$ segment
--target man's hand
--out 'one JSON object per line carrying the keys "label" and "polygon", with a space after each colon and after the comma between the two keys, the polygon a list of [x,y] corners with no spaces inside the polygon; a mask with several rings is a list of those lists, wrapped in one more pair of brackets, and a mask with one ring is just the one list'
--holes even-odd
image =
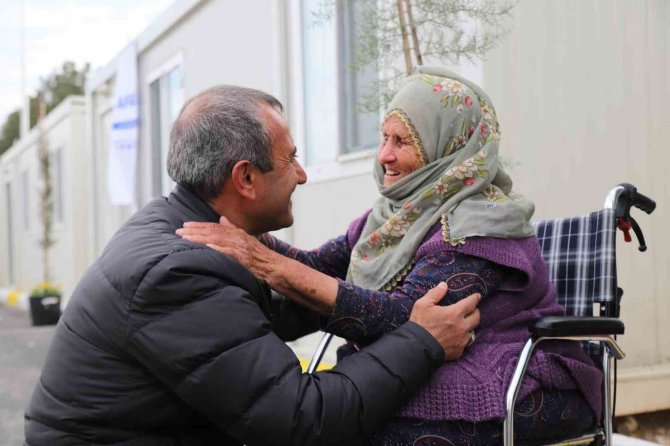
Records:
{"label": "man's hand", "polygon": [[437,305],[445,295],[448,288],[446,283],[441,282],[423,297],[415,302],[410,316],[410,320],[422,326],[441,344],[445,354],[445,360],[451,360],[458,359],[471,341],[473,331],[480,321],[480,314],[477,308],[480,298],[480,294],[473,294],[452,305],[446,306]]}

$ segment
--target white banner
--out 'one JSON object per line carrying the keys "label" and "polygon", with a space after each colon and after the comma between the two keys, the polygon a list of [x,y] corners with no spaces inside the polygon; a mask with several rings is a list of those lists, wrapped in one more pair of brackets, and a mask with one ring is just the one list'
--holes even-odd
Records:
{"label": "white banner", "polygon": [[119,54],[114,91],[114,107],[112,113],[108,165],[108,188],[109,198],[112,205],[135,205],[135,176],[137,157],[139,121],[139,98],[136,43],[134,41]]}

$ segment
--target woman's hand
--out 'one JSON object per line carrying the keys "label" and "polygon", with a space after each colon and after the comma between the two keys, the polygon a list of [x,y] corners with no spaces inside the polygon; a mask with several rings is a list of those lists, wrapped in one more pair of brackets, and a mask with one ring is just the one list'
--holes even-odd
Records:
{"label": "woman's hand", "polygon": [[266,247],[257,239],[229,222],[225,217],[220,217],[220,224],[205,222],[187,222],[175,233],[184,239],[207,246],[234,258],[258,277],[263,278],[260,266],[263,260],[267,258],[268,254],[273,252]]}
{"label": "woman's hand", "polygon": [[220,217],[220,224],[212,223],[186,222],[181,229],[176,230],[176,234],[187,240],[202,244],[232,257],[237,260],[258,278],[264,280],[274,290],[320,314],[329,315],[334,307],[338,288],[337,280],[298,262],[292,259],[287,258],[263,245],[260,241],[229,222],[225,217]]}

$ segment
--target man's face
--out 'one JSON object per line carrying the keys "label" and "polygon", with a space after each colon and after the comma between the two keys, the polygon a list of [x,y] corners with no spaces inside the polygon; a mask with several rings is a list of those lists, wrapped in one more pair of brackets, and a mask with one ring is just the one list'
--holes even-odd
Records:
{"label": "man's face", "polygon": [[265,226],[261,232],[280,229],[291,226],[293,222],[291,196],[297,185],[305,183],[307,178],[304,170],[297,160],[296,148],[291,136],[286,119],[276,110],[269,106],[265,106],[264,111],[267,126],[271,136],[272,144],[272,153],[274,166],[273,170],[263,174],[264,184],[259,202],[259,225]]}

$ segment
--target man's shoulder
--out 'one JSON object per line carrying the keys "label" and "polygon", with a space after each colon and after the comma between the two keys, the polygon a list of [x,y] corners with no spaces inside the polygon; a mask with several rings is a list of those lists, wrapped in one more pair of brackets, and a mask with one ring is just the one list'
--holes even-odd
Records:
{"label": "man's shoulder", "polygon": [[209,248],[182,239],[175,232],[185,221],[197,219],[197,216],[184,213],[164,199],[160,198],[152,201],[132,216],[113,236],[98,259],[98,266],[110,280],[119,284],[123,293],[133,295],[140,287],[156,285],[160,282],[186,276],[201,276],[201,280],[226,280],[251,286],[251,282],[255,282],[251,273],[234,260]]}
{"label": "man's shoulder", "polygon": [[144,274],[172,252],[179,250],[179,245],[185,243],[174,233],[178,224],[178,216],[163,200],[156,199],[134,214],[110,239],[97,261],[98,266],[106,277],[111,281],[118,284],[124,294],[131,293],[136,288]]}
{"label": "man's shoulder", "polygon": [[149,267],[142,281],[144,285],[151,286],[167,280],[171,281],[185,279],[209,280],[226,284],[232,284],[247,288],[255,288],[258,284],[251,272],[234,259],[205,246],[185,241],[176,236],[174,240],[169,241],[169,249],[161,253]]}

